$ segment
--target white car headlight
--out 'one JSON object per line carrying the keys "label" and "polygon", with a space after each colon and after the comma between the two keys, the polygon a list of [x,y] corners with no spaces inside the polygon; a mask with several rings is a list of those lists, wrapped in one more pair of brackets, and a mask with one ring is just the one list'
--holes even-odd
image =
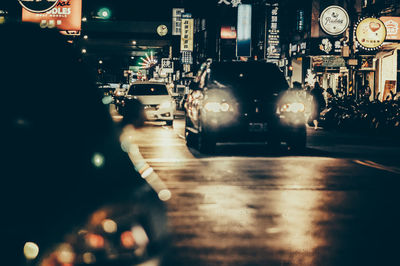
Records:
{"label": "white car headlight", "polygon": [[158,108],[162,109],[171,108],[172,106],[172,102],[164,102],[158,106],[160,107]]}
{"label": "white car headlight", "polygon": [[293,102],[295,103],[288,103],[281,106],[280,111],[281,112],[291,112],[295,113],[304,112],[305,110],[305,105],[303,103],[297,102]]}

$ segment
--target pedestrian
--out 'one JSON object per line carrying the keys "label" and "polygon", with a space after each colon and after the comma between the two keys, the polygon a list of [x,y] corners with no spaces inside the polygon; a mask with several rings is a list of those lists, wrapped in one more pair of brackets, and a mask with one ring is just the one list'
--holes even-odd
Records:
{"label": "pedestrian", "polygon": [[136,128],[138,128],[143,127],[144,123],[146,117],[145,116],[144,108],[142,104],[139,100],[135,99],[131,99],[126,101],[124,106],[121,108],[120,112],[123,117],[123,118],[120,125],[123,127],[128,125],[132,125]]}
{"label": "pedestrian", "polygon": [[366,100],[370,100],[369,99],[371,95],[371,90],[368,84],[364,87],[361,97]]}
{"label": "pedestrian", "polygon": [[328,87],[326,91],[327,97],[327,98],[331,98],[335,96],[335,94],[332,88],[330,87]]}
{"label": "pedestrian", "polygon": [[302,85],[300,82],[296,81],[294,82],[293,83],[292,89],[295,90],[303,90]]}
{"label": "pedestrian", "polygon": [[311,94],[313,101],[313,105],[312,112],[311,116],[313,121],[314,128],[316,131],[318,127],[318,123],[320,119],[320,113],[324,110],[326,106],[326,102],[322,92],[324,92],[318,82],[316,82],[313,89],[311,90]]}

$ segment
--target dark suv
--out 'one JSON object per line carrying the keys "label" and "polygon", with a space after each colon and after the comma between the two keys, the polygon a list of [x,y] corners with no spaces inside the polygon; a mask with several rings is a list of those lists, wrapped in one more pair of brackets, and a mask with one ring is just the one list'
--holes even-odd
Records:
{"label": "dark suv", "polygon": [[212,152],[217,142],[246,142],[251,141],[266,142],[273,147],[280,145],[281,141],[285,141],[291,149],[304,150],[306,143],[306,132],[304,111],[306,107],[299,97],[289,89],[283,74],[275,64],[260,62],[230,62],[212,63],[208,62],[202,65],[196,79],[191,85],[191,89],[186,106],[186,116],[185,133],[188,146],[194,146],[202,152]]}

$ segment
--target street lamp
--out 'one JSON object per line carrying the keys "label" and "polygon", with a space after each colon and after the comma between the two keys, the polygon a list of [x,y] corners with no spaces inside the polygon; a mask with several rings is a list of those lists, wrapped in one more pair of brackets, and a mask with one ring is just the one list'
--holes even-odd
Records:
{"label": "street lamp", "polygon": [[109,8],[105,7],[101,8],[100,8],[97,13],[98,17],[102,19],[109,19],[111,16],[111,10]]}

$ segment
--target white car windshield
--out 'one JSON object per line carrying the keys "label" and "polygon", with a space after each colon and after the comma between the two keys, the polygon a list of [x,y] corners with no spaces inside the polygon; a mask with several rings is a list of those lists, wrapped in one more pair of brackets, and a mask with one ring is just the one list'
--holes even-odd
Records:
{"label": "white car windshield", "polygon": [[130,95],[138,96],[142,96],[147,95],[145,96],[152,95],[168,95],[168,92],[166,86],[162,84],[135,84],[131,86],[128,93]]}

